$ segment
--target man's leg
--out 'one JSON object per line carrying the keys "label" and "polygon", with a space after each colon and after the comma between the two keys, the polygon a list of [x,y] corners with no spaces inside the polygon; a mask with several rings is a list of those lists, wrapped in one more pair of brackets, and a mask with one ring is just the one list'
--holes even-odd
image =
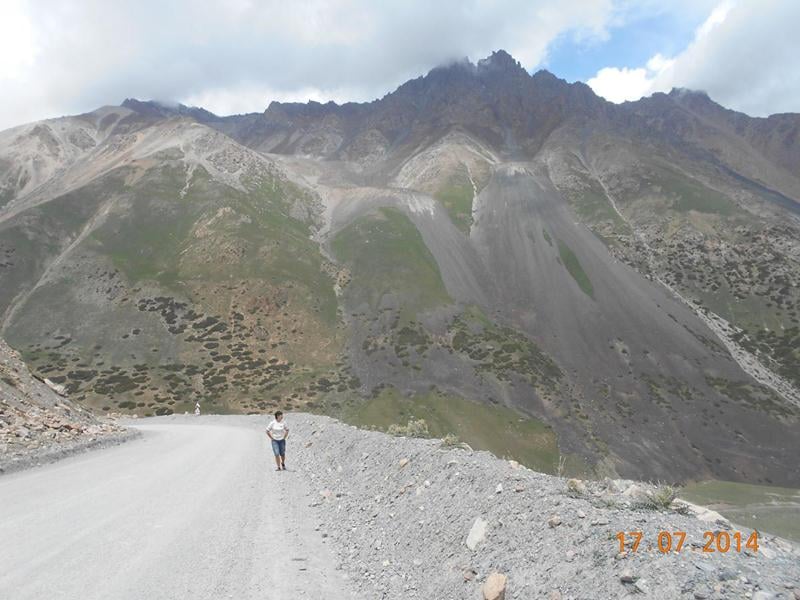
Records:
{"label": "man's leg", "polygon": [[281,465],[284,470],[286,469],[285,464],[285,443],[286,445],[285,439],[281,440],[280,447],[280,455]]}
{"label": "man's leg", "polygon": [[271,444],[275,459],[276,465],[276,470],[281,470],[281,461],[279,443],[275,440],[271,440]]}

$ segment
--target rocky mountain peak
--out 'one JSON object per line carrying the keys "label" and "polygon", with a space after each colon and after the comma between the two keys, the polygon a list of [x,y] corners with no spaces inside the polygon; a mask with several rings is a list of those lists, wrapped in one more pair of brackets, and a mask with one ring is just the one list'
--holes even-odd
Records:
{"label": "rocky mountain peak", "polygon": [[705,91],[679,87],[674,87],[668,94],[670,97],[678,99],[689,99],[709,101],[712,101]]}
{"label": "rocky mountain peak", "polygon": [[479,71],[499,71],[514,74],[527,73],[520,63],[504,50],[500,49],[495,51],[488,57],[478,61],[476,66]]}

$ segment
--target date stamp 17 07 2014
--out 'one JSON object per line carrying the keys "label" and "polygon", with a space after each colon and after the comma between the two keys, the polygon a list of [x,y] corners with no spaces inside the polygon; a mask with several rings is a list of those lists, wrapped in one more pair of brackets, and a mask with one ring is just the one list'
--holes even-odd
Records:
{"label": "date stamp 17 07 2014", "polygon": [[687,534],[683,531],[659,531],[655,537],[655,545],[651,544],[653,540],[646,540],[643,531],[631,531],[627,532],[618,532],[615,536],[619,544],[619,553],[628,550],[632,552],[659,552],[663,554],[689,551],[707,553],[721,553],[749,551],[758,553],[758,531],[753,531],[749,534],[736,531],[704,531],[703,536],[703,543],[693,544],[687,544]]}

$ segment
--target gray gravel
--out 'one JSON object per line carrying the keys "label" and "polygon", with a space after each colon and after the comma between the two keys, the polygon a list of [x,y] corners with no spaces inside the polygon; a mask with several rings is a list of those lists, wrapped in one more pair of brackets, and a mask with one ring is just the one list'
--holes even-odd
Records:
{"label": "gray gravel", "polygon": [[[507,598],[552,598],[593,600],[634,596],[638,598],[780,598],[792,600],[800,596],[800,549],[786,541],[763,534],[759,553],[702,553],[704,531],[730,528],[750,534],[750,530],[733,525],[709,523],[671,511],[640,510],[620,492],[630,486],[622,482],[590,483],[579,498],[567,493],[567,480],[530,471],[484,452],[442,448],[439,441],[387,437],[381,433],[358,430],[328,418],[292,415],[296,435],[305,441],[293,461],[309,476],[318,495],[311,503],[343,557],[343,566],[365,598],[444,599],[481,598],[481,583],[495,570],[508,576]],[[647,548],[661,531],[687,531],[686,551],[665,555]],[[616,532],[640,530],[645,536],[639,551],[620,555]],[[477,520],[485,521],[485,537],[469,548],[467,539]]]}
{"label": "gray gravel", "polygon": [[[703,531],[737,526],[701,522],[689,516],[630,507],[621,482],[590,483],[572,498],[563,479],[536,473],[482,452],[443,448],[438,440],[405,439],[359,430],[325,417],[289,413],[288,473],[276,473],[263,430],[268,417],[220,416],[143,418],[131,425],[145,433],[141,439],[29,471],[0,477],[0,540],[0,598],[289,598],[481,599],[483,582],[495,571],[507,577],[506,598],[592,599],[621,598],[747,598],[795,600],[800,594],[800,552],[797,547],[772,536],[762,535],[760,553],[699,553]],[[665,555],[645,550],[660,530],[687,532],[687,551]],[[639,552],[619,554],[616,532],[641,529],[646,537]]]}

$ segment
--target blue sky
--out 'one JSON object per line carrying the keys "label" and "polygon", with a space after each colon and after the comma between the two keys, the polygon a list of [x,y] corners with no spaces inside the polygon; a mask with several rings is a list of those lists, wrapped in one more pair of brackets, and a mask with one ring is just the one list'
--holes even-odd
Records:
{"label": "blue sky", "polygon": [[642,14],[631,17],[629,21],[608,28],[607,36],[580,37],[571,32],[560,34],[551,44],[541,67],[545,68],[567,81],[586,81],[597,74],[600,69],[611,66],[635,68],[644,64],[654,55],[674,56],[687,47],[694,37],[695,31],[708,16],[710,11],[692,11],[689,15],[685,11],[675,12],[661,12],[654,14]]}
{"label": "blue sky", "polygon": [[194,104],[221,114],[262,111],[272,101],[369,101],[434,67],[466,56],[475,61],[500,48],[509,52],[531,72],[543,66],[564,79],[586,81],[596,93],[616,103],[679,87],[703,90],[721,104],[759,117],[778,112],[800,112],[800,38],[795,29],[800,20],[800,0],[439,0],[295,0],[82,0],[73,3],[48,0],[0,0],[0,129],[39,119],[84,112],[131,97]]}

